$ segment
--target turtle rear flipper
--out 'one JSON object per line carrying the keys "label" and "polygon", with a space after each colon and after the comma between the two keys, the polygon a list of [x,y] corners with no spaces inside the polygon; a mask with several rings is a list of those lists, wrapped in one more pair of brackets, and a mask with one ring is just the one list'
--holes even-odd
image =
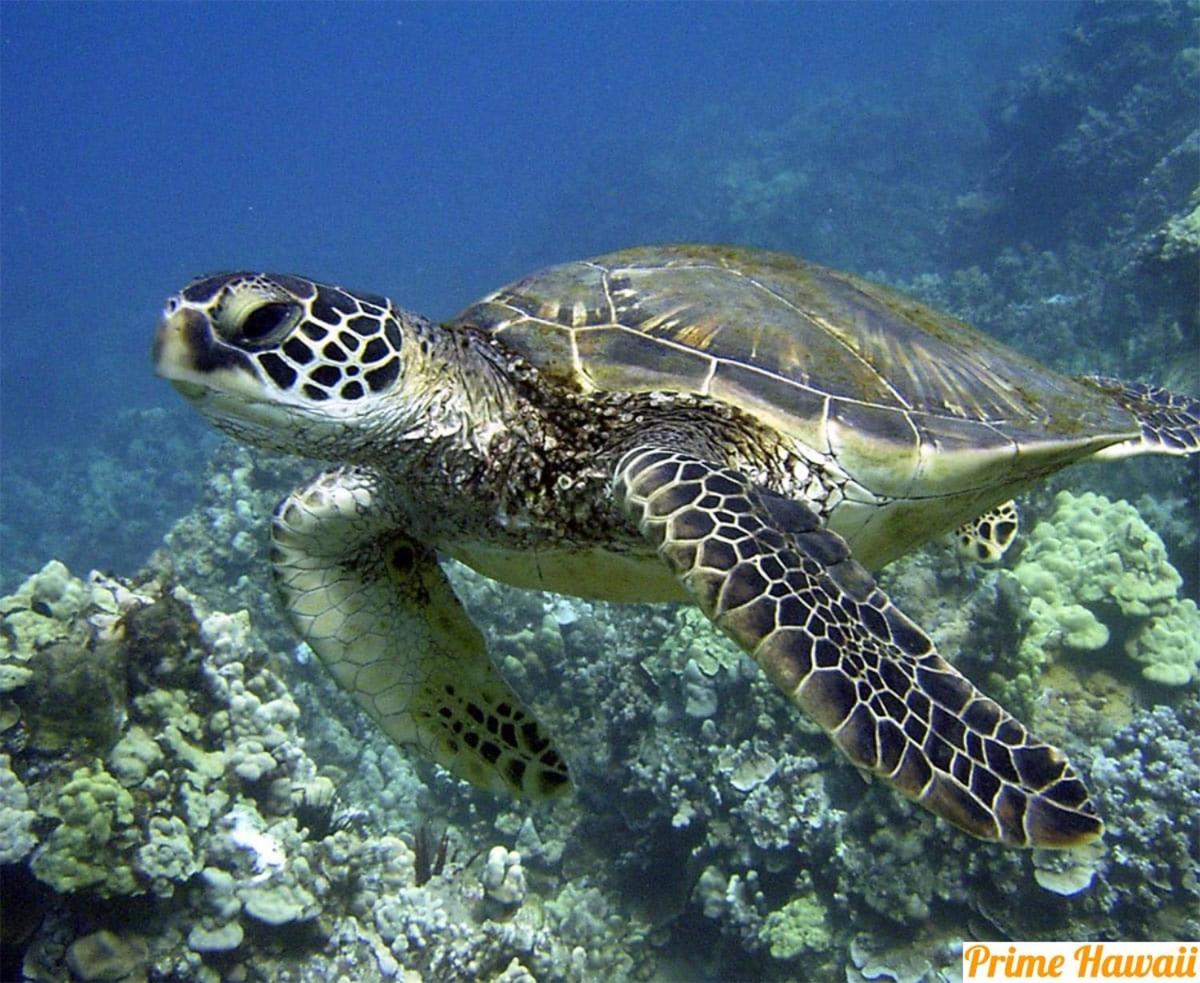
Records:
{"label": "turtle rear flipper", "polygon": [[1016,537],[1019,529],[1019,513],[1014,501],[1008,500],[988,510],[970,521],[959,526],[954,535],[960,554],[968,560],[983,564],[994,564],[1000,561]]}
{"label": "turtle rear flipper", "polygon": [[461,606],[429,547],[398,532],[377,507],[374,480],[368,472],[345,468],[321,476],[280,503],[273,522],[271,556],[275,577],[292,624],[338,681],[398,745],[414,745],[457,776],[486,789],[543,799],[565,790],[568,784],[567,767],[541,728],[492,665],[482,637]]}
{"label": "turtle rear flipper", "polygon": [[615,497],[711,619],[758,661],[775,684],[823,727],[852,762],[883,778],[928,809],[973,835],[1015,846],[1070,847],[1095,839],[1103,829],[1085,788],[1059,750],[1031,739],[1024,727],[938,656],[926,634],[891,603],[839,536],[827,530],[809,507],[761,492],[742,474],[692,455],[652,446],[627,452],[615,470]]}
{"label": "turtle rear flipper", "polygon": [[1178,456],[1200,453],[1200,399],[1179,394],[1150,384],[1138,382],[1129,383],[1105,377],[1081,377],[1078,381],[1102,391],[1135,417],[1142,435],[1105,448],[1094,455],[1095,460],[1112,460],[1145,453],[1168,454]]}

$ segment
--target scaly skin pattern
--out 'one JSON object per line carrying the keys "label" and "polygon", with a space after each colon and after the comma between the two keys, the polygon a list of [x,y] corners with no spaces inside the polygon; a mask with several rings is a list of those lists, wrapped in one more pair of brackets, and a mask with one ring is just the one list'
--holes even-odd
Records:
{"label": "scaly skin pattern", "polygon": [[568,786],[567,766],[548,738],[492,665],[480,632],[469,619],[449,585],[432,548],[399,532],[386,504],[377,502],[379,482],[369,471],[344,469],[324,474],[283,501],[277,509],[272,528],[271,559],[276,582],[290,620],[331,673],[396,744],[417,746],[431,759],[483,788],[536,798],[556,795]]}
{"label": "scaly skin pattern", "polygon": [[1103,829],[1083,785],[1058,749],[1034,741],[1016,720],[976,689],[937,654],[929,638],[896,608],[863,568],[852,560],[843,539],[821,527],[818,517],[804,505],[782,499],[771,504],[742,474],[688,454],[650,447],[632,450],[618,465],[613,491],[633,520],[683,582],[703,611],[753,658],[800,709],[817,721],[852,762],[883,778],[934,813],[974,835],[1013,846],[1075,846],[1097,837]]}

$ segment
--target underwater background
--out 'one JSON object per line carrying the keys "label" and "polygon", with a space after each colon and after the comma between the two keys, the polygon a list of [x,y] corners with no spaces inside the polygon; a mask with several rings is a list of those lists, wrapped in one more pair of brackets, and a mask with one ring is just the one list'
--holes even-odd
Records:
{"label": "underwater background", "polygon": [[236,267],[292,271],[382,294],[439,319],[533,268],[639,243],[712,240],[780,249],[890,283],[960,316],[1061,371],[1151,380],[1185,393],[1200,391],[1200,2],[847,4],[0,4],[0,979],[253,980],[956,980],[963,938],[1197,939],[1200,921],[1200,460],[1151,459],[1064,471],[1021,500],[1023,536],[998,569],[970,566],[939,542],[882,570],[881,582],[957,666],[1078,764],[1109,827],[1099,849],[1069,853],[1017,852],[972,840],[855,772],[696,611],[677,606],[610,606],[504,588],[457,567],[452,577],[508,678],[567,746],[577,790],[550,809],[496,800],[389,746],[283,624],[270,585],[264,547],[271,508],[316,467],[239,447],[210,431],[149,368],[149,345],[163,300],[197,274]]}

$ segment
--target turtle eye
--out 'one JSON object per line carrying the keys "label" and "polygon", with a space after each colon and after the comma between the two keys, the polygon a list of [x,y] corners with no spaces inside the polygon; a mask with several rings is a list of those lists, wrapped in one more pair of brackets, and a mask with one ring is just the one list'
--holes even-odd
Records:
{"label": "turtle eye", "polygon": [[241,320],[238,333],[240,341],[254,347],[265,347],[275,344],[288,334],[295,325],[300,313],[297,304],[274,301],[262,304],[248,311]]}

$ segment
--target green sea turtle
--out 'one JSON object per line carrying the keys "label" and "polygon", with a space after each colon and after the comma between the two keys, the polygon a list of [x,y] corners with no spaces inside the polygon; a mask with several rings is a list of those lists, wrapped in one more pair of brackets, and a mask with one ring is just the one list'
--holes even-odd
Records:
{"label": "green sea turtle", "polygon": [[794,703],[821,725],[850,760],[971,834],[1016,846],[1070,846],[1095,838],[1103,828],[1085,788],[1060,751],[1041,742],[939,656],[925,633],[890,601],[867,571],[995,509],[1032,482],[1077,460],[1200,451],[1200,403],[1150,386],[1059,376],[956,320],[886,288],[781,254],[708,245],[637,248],[546,269],[494,292],[443,325],[402,310],[388,300],[288,275],[233,273],[197,279],[169,301],[153,347],[157,370],[222,431],[260,447],[342,463],[283,500],[274,516],[270,557],[288,617],[328,668],[397,744],[417,746],[450,771],[481,786],[536,798],[556,794],[569,784],[565,760],[499,673],[437,563],[441,552],[507,584],[619,601],[692,601],[755,660]]}

